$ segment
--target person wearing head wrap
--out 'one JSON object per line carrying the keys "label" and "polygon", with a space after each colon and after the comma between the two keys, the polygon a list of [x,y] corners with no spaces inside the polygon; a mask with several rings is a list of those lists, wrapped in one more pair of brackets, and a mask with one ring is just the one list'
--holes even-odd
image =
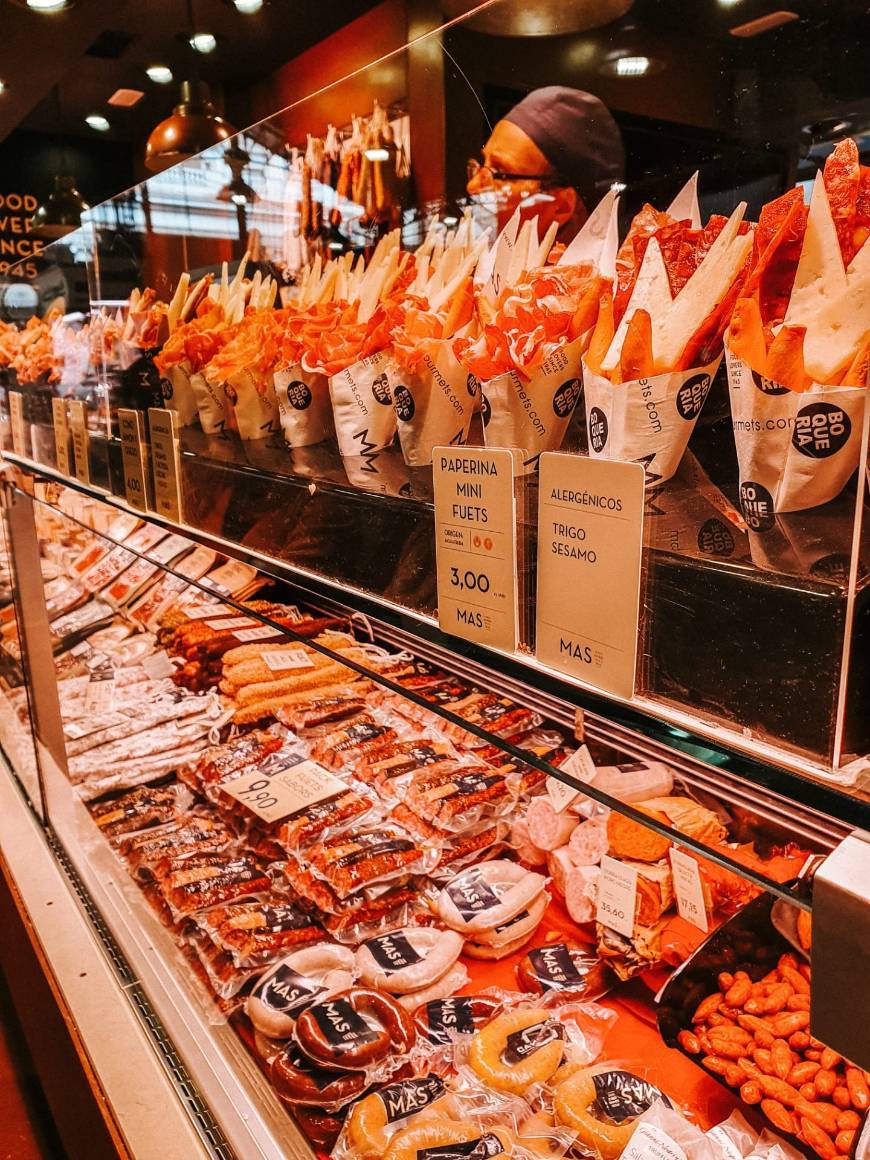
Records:
{"label": "person wearing head wrap", "polygon": [[612,184],[623,179],[625,168],[624,146],[618,127],[606,106],[589,92],[558,86],[549,86],[532,91],[496,124],[482,150],[482,161],[469,160],[467,193],[497,210],[499,228],[503,227],[519,206],[523,219],[537,215],[541,234],[555,221],[559,223],[558,242],[568,243]]}

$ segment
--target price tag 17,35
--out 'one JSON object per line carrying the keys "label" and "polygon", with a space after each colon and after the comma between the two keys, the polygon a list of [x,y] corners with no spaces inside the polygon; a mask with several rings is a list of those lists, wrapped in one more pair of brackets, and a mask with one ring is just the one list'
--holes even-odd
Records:
{"label": "price tag 17,35", "polygon": [[279,821],[317,802],[326,800],[346,790],[345,784],[317,763],[298,753],[283,753],[279,751],[262,761],[256,770],[223,785],[221,789],[245,806],[265,822]]}
{"label": "price tag 17,35", "polygon": [[125,495],[129,505],[139,511],[147,511],[149,504],[148,477],[143,441],[142,416],[140,412],[132,409],[118,409],[118,417],[122,449]]}
{"label": "price tag 17,35", "polygon": [[154,490],[154,510],[160,515],[178,523],[181,519],[180,470],[179,446],[176,430],[176,412],[161,408],[148,408]]}
{"label": "price tag 17,35", "polygon": [[601,860],[597,902],[596,921],[629,939],[633,936],[637,891],[637,870],[605,854]]}
{"label": "price tag 17,35", "polygon": [[89,434],[87,426],[87,416],[85,403],[81,400],[70,400],[68,404],[70,429],[72,436],[75,477],[86,486],[90,486],[89,445]]}
{"label": "price tag 17,35", "polygon": [[56,465],[59,472],[64,475],[68,476],[72,474],[69,449],[70,432],[67,411],[67,400],[59,397],[52,397],[52,416],[55,446]]}
{"label": "price tag 17,35", "polygon": [[436,447],[432,453],[436,532],[437,585],[439,624],[443,630],[468,640],[513,652],[518,638],[516,510],[514,483],[518,454],[509,449],[450,447]]}
{"label": "price tag 17,35", "polygon": [[669,852],[672,869],[674,889],[678,914],[685,920],[705,932],[709,931],[709,922],[705,897],[698,863],[691,855],[672,846]]}

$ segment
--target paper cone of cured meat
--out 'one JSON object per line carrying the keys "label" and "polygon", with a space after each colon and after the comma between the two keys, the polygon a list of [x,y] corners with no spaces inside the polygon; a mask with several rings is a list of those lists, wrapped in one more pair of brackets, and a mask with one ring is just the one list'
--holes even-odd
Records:
{"label": "paper cone of cured meat", "polygon": [[599,269],[605,250],[615,258],[618,198],[611,192],[596,209],[555,267],[544,265],[556,233],[552,231],[539,240],[534,222],[528,222],[519,230],[516,214],[478,267],[485,275],[478,292],[479,331],[455,342],[454,352],[481,383],[484,438],[488,446],[520,448],[524,474],[536,469],[541,452],[560,449],[581,391],[580,358],[595,322],[604,285]]}
{"label": "paper cone of cured meat", "polygon": [[418,467],[431,465],[434,446],[466,445],[478,390],[478,380],[464,368],[456,357],[451,339],[432,339],[418,344],[414,365],[396,369],[393,385],[393,398],[402,454],[407,466]]}
{"label": "paper cone of cured meat", "polygon": [[274,372],[273,382],[278,406],[278,415],[284,441],[290,448],[300,448],[320,444],[333,433],[332,411],[327,377],[322,374],[307,372],[299,364]]}
{"label": "paper cone of cured meat", "polygon": [[271,375],[259,375],[252,369],[245,369],[229,377],[223,386],[225,396],[231,408],[232,416],[231,426],[245,442],[266,439],[279,429],[278,403]]}
{"label": "paper cone of cured meat", "polygon": [[[648,486],[657,486],[672,478],[679,466],[721,360],[722,336],[732,304],[745,278],[752,238],[744,221],[745,202],[727,219],[713,217],[705,228],[694,228],[696,213],[688,211],[685,189],[665,214],[647,206],[637,215],[617,257],[613,297],[605,296],[583,362],[584,401],[589,456],[640,462],[645,466]],[[685,217],[674,218],[674,208]]]}
{"label": "paper cone of cured meat", "polygon": [[355,363],[330,377],[328,383],[336,435],[342,457],[354,457],[387,447],[392,443],[397,427],[397,422],[390,381],[390,355],[385,351],[380,351]]}
{"label": "paper cone of cured meat", "polygon": [[165,406],[177,413],[179,426],[190,426],[196,419],[198,415],[197,397],[192,384],[192,373],[191,364],[186,361],[168,367],[163,380],[169,384],[169,389],[164,388]]}
{"label": "paper cone of cured meat", "polygon": [[730,404],[740,478],[740,503],[748,526],[758,532],[773,526],[775,514],[802,511],[828,503],[838,496],[861,462],[870,354],[870,245],[865,241],[870,230],[870,168],[860,165],[854,141],[844,141],[833,151],[815,182],[808,213],[797,189],[763,208],[758,226],[747,295],[737,302],[726,339]]}

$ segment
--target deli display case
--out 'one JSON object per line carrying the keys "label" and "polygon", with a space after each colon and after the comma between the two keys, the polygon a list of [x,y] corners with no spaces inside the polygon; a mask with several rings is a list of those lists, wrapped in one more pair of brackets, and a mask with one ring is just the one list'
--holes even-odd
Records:
{"label": "deli display case", "polygon": [[[869,174],[859,122],[759,162],[747,159],[738,125],[692,140],[660,126],[666,163],[650,166],[636,94],[621,96],[619,61],[675,62],[627,55],[623,12],[584,17],[553,5],[535,30],[515,0],[493,0],[443,23],[397,3],[403,42],[231,139],[86,212],[81,229],[42,252],[40,277],[65,287],[51,311],[0,325],[8,576],[2,634],[2,749],[14,778],[2,792],[33,820],[57,874],[82,905],[119,1019],[133,1007],[153,1092],[163,1091],[180,1143],[121,1107],[113,1139],[130,1154],[307,1157],[535,1155],[597,1157],[863,1156],[869,1147],[866,1024],[868,794],[866,498]],[[597,126],[600,180],[565,193],[555,164],[530,173],[481,144],[494,123],[528,127],[545,99]],[[590,81],[580,46],[596,56],[596,98],[576,87]]]}

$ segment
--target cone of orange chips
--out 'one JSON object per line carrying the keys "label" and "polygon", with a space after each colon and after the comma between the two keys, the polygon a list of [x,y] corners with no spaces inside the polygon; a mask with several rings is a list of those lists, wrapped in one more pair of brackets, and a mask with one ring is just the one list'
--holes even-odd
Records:
{"label": "cone of orange chips", "polygon": [[732,420],[740,474],[740,502],[748,526],[764,532],[774,524],[776,514],[804,510],[827,503],[838,495],[859,464],[870,356],[870,167],[860,165],[855,142],[848,138],[836,146],[815,181],[808,210],[800,189],[794,189],[763,208],[755,235],[747,281],[736,303],[725,340]]}
{"label": "cone of orange chips", "polygon": [[728,219],[714,215],[702,229],[694,176],[665,213],[646,205],[635,217],[616,258],[612,281],[602,295],[596,325],[583,360],[584,400],[590,456],[641,462],[645,468],[648,486],[660,485],[671,478],[678,468],[722,357],[722,337],[733,303],[746,276],[752,240],[743,202]]}

